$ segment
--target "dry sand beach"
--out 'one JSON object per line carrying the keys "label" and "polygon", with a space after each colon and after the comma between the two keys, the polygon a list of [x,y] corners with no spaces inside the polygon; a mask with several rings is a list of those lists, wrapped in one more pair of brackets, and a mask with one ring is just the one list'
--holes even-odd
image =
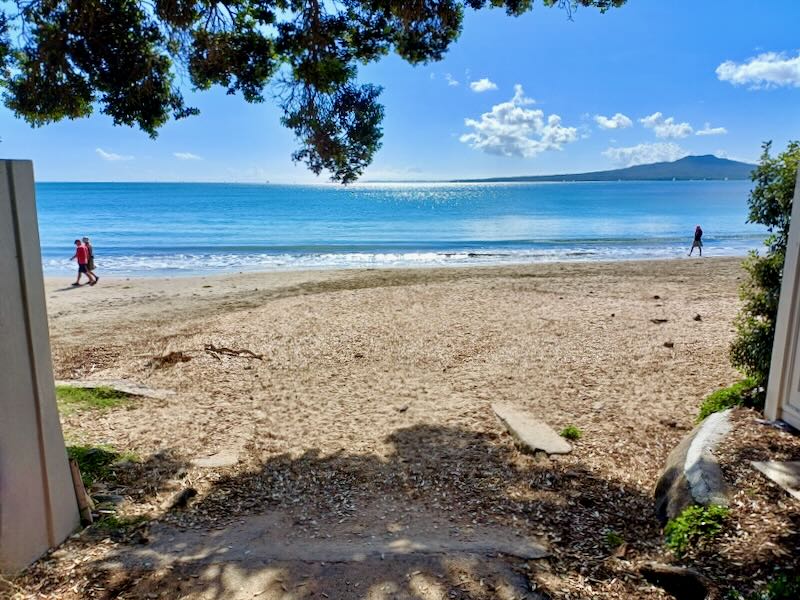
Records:
{"label": "dry sand beach", "polygon": [[[126,496],[123,513],[153,518],[138,540],[74,540],[76,550],[39,564],[32,576],[41,591],[61,597],[311,598],[660,598],[666,595],[636,575],[636,562],[662,556],[661,534],[652,514],[652,490],[668,452],[692,426],[702,397],[737,378],[727,359],[742,272],[738,258],[691,260],[546,264],[496,268],[332,271],[246,274],[205,277],[101,280],[97,287],[72,289],[66,280],[46,281],[55,372],[58,379],[127,379],[175,394],[133,400],[124,408],[63,416],[65,437],[74,444],[107,445],[141,456],[136,479],[114,491]],[[571,454],[549,458],[520,454],[491,411],[494,402],[510,403],[546,421],[558,431],[571,424],[583,431]],[[173,494],[188,488],[198,491],[187,509],[165,509]],[[627,541],[622,553],[607,545],[609,531]],[[74,567],[68,584],[61,575],[65,563]],[[535,560],[536,548],[545,548],[550,558]],[[238,355],[210,348],[250,351]]]}
{"label": "dry sand beach", "polygon": [[[169,400],[99,417],[89,427],[66,421],[66,435],[78,434],[84,442],[106,443],[146,454],[168,446],[186,457],[256,446],[271,452],[340,451],[384,457],[393,450],[387,438],[400,429],[415,425],[446,426],[474,431],[497,430],[488,413],[489,403],[503,400],[533,411],[557,428],[573,423],[586,432],[585,446],[613,444],[618,432],[631,428],[642,443],[664,418],[691,421],[693,410],[703,396],[736,376],[725,359],[737,305],[739,260],[561,264],[496,268],[266,273],[194,278],[103,280],[96,288],[68,289],[64,281],[48,281],[47,296],[56,378],[130,379],[177,393]],[[205,344],[262,354],[263,360],[204,352]],[[160,367],[153,360],[175,351],[188,361]],[[635,459],[618,470],[632,481],[643,476]]]}

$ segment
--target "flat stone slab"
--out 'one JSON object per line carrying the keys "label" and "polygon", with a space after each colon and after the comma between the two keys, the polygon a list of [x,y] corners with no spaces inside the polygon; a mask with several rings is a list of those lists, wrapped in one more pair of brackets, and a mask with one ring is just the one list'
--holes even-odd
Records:
{"label": "flat stone slab", "polygon": [[212,455],[203,457],[198,457],[191,460],[192,464],[198,467],[205,468],[221,468],[233,466],[237,464],[239,460],[238,452],[227,450],[223,450]]}
{"label": "flat stone slab", "polygon": [[176,393],[172,390],[160,389],[154,389],[139,383],[127,380],[56,380],[55,383],[58,386],[62,385],[90,389],[101,387],[107,387],[130,395],[164,400]]}
{"label": "flat stone slab", "polygon": [[210,531],[181,530],[172,525],[160,523],[153,526],[149,532],[150,543],[145,546],[124,548],[117,559],[111,557],[108,564],[114,568],[129,568],[146,562],[159,567],[177,563],[213,563],[262,564],[266,561],[341,562],[361,562],[374,558],[410,556],[467,554],[483,556],[494,556],[501,554],[531,560],[547,557],[551,554],[544,541],[533,537],[521,536],[512,530],[487,526],[478,526],[473,530],[457,536],[428,527],[426,531],[417,525],[396,535],[385,530],[361,535],[344,535],[329,524],[324,530],[333,537],[320,536],[312,538],[298,531],[291,517],[279,511],[247,517],[220,530]]}
{"label": "flat stone slab", "polygon": [[776,461],[751,461],[751,465],[798,500],[800,500],[800,461],[788,461],[784,462]]}
{"label": "flat stone slab", "polygon": [[521,446],[530,452],[543,451],[549,454],[565,454],[571,452],[572,446],[548,425],[542,421],[535,419],[525,412],[508,405],[500,404],[495,404],[491,407],[498,418]]}

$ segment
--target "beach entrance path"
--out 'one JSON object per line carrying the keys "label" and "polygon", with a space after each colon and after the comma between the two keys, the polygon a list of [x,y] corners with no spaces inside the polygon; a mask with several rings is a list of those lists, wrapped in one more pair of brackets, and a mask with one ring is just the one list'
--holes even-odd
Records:
{"label": "beach entrance path", "polygon": [[[29,581],[55,598],[243,598],[320,599],[537,598],[664,598],[638,575],[636,564],[661,558],[663,539],[653,513],[652,491],[669,451],[692,426],[702,397],[737,378],[726,357],[738,303],[739,260],[705,258],[701,261],[553,264],[490,268],[255,273],[204,278],[103,280],[103,285],[67,292],[58,280],[46,284],[56,377],[67,380],[126,380],[176,393],[159,398],[138,397],[116,408],[62,414],[68,444],[108,449],[134,456],[102,474],[91,491],[124,497],[113,518],[66,545],[55,558],[36,564]],[[560,430],[580,432],[568,455],[523,454],[491,409],[500,403]],[[169,509],[177,496],[187,505]]]}
{"label": "beach entrance path", "polygon": [[182,530],[170,525],[156,525],[148,531],[149,543],[110,554],[98,568],[137,575],[136,594],[167,593],[168,597],[240,599],[257,597],[270,599],[301,598],[453,598],[453,594],[481,590],[486,598],[542,599],[532,590],[528,562],[548,555],[541,542],[504,528],[481,525],[455,526],[445,513],[424,513],[383,506],[392,512],[368,510],[349,519],[327,523],[299,523],[289,512],[277,511],[246,517],[220,529]]}

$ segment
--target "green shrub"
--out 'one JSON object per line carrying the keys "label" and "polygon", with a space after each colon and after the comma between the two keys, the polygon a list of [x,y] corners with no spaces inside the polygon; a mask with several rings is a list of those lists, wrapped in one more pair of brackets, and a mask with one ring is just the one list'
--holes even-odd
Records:
{"label": "green shrub", "polygon": [[116,407],[122,404],[131,397],[127,394],[109,387],[101,386],[94,388],[82,388],[65,385],[56,386],[56,395],[59,408],[62,413],[68,413],[75,409],[82,410],[102,410]]}
{"label": "green shrub", "polygon": [[690,547],[712,539],[722,531],[724,523],[730,513],[727,507],[715,505],[706,506],[689,506],[679,515],[667,523],[664,530],[666,545],[679,556],[683,555]]}
{"label": "green shrub", "polygon": [[766,591],[769,600],[795,600],[800,598],[800,575],[796,574],[786,575],[788,574],[779,574],[769,580]]}
{"label": "green shrub", "polygon": [[582,431],[577,427],[573,425],[567,425],[560,433],[560,435],[565,438],[571,440],[579,440],[582,436]]}
{"label": "green shrub", "polygon": [[114,479],[114,466],[125,461],[133,462],[138,461],[138,457],[132,453],[120,453],[109,447],[100,446],[96,447],[79,445],[71,445],[66,448],[68,457],[77,461],[84,485],[88,488],[96,481],[108,481]]}
{"label": "green shrub", "polygon": [[753,380],[757,388],[764,391],[768,380],[782,275],[788,237],[793,195],[800,156],[800,142],[794,141],[789,143],[787,150],[775,157],[770,156],[771,142],[764,144],[760,163],[750,176],[755,185],[749,196],[749,211],[748,222],[766,225],[770,233],[766,241],[766,254],[760,255],[754,250],[743,264],[748,276],[740,291],[743,306],[735,321],[737,336],[730,348],[730,356],[732,364]]}
{"label": "green shrub", "polygon": [[717,390],[706,397],[701,405],[697,419],[698,423],[711,414],[736,406],[751,406],[759,404],[756,398],[757,391],[755,382],[752,378],[747,378],[736,383],[728,387]]}
{"label": "green shrub", "polygon": [[800,575],[792,574],[778,573],[769,579],[766,586],[761,590],[747,596],[737,591],[733,590],[729,591],[725,600],[797,600],[800,596]]}

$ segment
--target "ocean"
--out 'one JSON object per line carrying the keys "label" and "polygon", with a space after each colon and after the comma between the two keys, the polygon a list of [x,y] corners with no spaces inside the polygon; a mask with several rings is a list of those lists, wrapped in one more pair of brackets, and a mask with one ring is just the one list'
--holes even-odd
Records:
{"label": "ocean", "polygon": [[767,233],[763,227],[746,223],[749,181],[637,182],[473,184],[440,183],[360,184],[349,187],[186,183],[38,183],[36,190],[43,263],[46,275],[73,274],[73,240],[88,235],[94,244],[98,274],[121,276],[168,276],[227,272],[335,268],[493,265],[535,262],[685,258],[697,223],[704,229],[704,256],[742,256],[761,245]]}

